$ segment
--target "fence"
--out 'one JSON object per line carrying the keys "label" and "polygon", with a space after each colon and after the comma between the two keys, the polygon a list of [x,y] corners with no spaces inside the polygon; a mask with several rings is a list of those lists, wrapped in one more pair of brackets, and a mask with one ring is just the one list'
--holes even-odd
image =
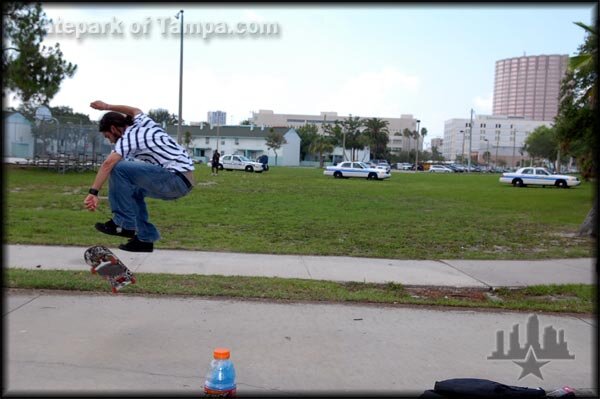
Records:
{"label": "fence", "polygon": [[52,170],[61,173],[73,171],[74,172],[82,172],[91,170],[96,171],[105,159],[105,155],[99,154],[92,156],[81,154],[56,154],[58,155],[44,156],[37,156],[32,159],[23,159],[12,163],[24,168],[38,168]]}

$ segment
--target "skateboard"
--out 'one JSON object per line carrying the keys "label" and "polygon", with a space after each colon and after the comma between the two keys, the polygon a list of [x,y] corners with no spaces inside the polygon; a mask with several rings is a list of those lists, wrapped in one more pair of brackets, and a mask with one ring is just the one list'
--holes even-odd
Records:
{"label": "skateboard", "polygon": [[94,246],[87,249],[84,254],[84,258],[86,263],[91,266],[91,273],[100,275],[110,283],[112,292],[116,294],[122,288],[130,284],[135,284],[136,280],[134,275],[120,260],[111,250],[104,246]]}

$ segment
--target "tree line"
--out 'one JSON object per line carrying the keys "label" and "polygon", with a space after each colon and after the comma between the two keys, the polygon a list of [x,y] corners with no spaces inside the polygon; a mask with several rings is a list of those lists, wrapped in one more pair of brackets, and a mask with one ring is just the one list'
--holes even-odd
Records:
{"label": "tree line", "polygon": [[[319,127],[315,124],[306,124],[296,129],[301,139],[300,158],[305,161],[310,154],[318,157],[321,167],[323,167],[325,156],[331,155],[336,147],[341,147],[344,152],[344,160],[357,160],[359,151],[369,147],[370,159],[385,159],[391,162],[398,162],[411,160],[416,161],[420,153],[431,158],[431,154],[423,152],[417,152],[418,148],[411,151],[410,145],[411,139],[422,140],[427,134],[427,130],[424,126],[420,132],[406,128],[400,133],[394,133],[395,136],[404,136],[408,141],[409,145],[407,150],[397,154],[392,153],[388,146],[390,134],[388,121],[378,118],[362,118],[352,116],[344,120],[336,120],[332,123],[326,123],[322,125],[323,133],[319,133]],[[441,154],[435,149],[437,156],[441,158]]]}

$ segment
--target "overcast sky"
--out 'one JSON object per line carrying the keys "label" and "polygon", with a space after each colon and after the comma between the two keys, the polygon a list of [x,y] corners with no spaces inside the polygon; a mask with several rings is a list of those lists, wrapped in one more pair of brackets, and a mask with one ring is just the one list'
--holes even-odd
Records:
{"label": "overcast sky", "polygon": [[[184,35],[182,118],[187,122],[205,121],[207,110],[226,110],[228,123],[238,123],[260,109],[270,109],[276,113],[313,114],[328,111],[364,117],[398,117],[402,114],[412,114],[428,129],[430,138],[443,136],[444,121],[453,118],[468,118],[472,107],[476,114],[491,114],[495,61],[523,55],[562,54],[574,55],[585,38],[584,31],[572,22],[592,24],[594,3],[574,3],[520,6],[516,4],[480,5],[469,4],[372,6],[313,6],[241,5],[217,7],[191,3],[124,6],[46,3],[44,9],[57,31],[47,37],[45,44],[60,43],[65,59],[78,65],[76,74],[63,82],[60,91],[51,102],[51,106],[68,106],[97,120],[104,113],[88,107],[93,100],[137,106],[145,111],[155,108],[165,108],[177,115],[179,106],[180,22],[174,18],[179,9],[184,9],[184,22],[191,30]],[[239,34],[202,36],[212,29],[255,27],[252,23],[277,25],[277,34],[252,36]]]}

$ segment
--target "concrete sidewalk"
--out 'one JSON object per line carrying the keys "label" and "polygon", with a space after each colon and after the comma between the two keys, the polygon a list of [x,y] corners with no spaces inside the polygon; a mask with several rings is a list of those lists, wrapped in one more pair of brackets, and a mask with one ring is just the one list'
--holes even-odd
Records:
{"label": "concrete sidewalk", "polygon": [[[174,250],[156,250],[151,253],[134,253],[113,249],[116,255],[135,273],[161,273],[239,276],[255,276],[380,283],[393,282],[409,286],[435,286],[488,288],[495,287],[518,287],[540,284],[563,284],[572,283],[597,284],[596,260],[591,258],[540,260],[443,260],[439,261],[419,260],[407,260],[322,256],[276,255]],[[82,257],[86,247],[74,247],[23,245],[4,245],[6,266],[33,269],[89,270]]]}
{"label": "concrete sidewalk", "polygon": [[[230,347],[237,376],[238,396],[257,395],[361,394],[366,397],[381,395],[419,394],[433,387],[436,381],[454,378],[484,378],[505,384],[550,390],[568,385],[582,392],[597,393],[596,321],[589,316],[539,315],[511,312],[480,312],[469,310],[438,310],[392,306],[269,302],[194,298],[147,297],[134,295],[90,294],[82,295],[26,290],[8,290],[4,316],[6,347],[4,391],[16,395],[38,394],[115,395],[150,394],[202,396],[202,385],[215,347]],[[551,337],[546,332],[550,327],[558,333],[572,358],[542,357],[537,369],[516,364],[525,358],[490,359],[502,344],[497,341],[501,331],[509,342],[504,348],[512,348],[515,338],[523,344],[532,340],[532,331],[539,332],[537,340],[545,346]],[[521,334],[513,333],[518,324]]]}
{"label": "concrete sidewalk", "polygon": [[[214,347],[230,347],[237,374],[238,395],[404,395],[417,396],[433,387],[436,381],[454,378],[484,378],[505,384],[550,390],[568,385],[585,394],[597,395],[596,320],[588,315],[533,315],[517,312],[483,311],[358,304],[275,303],[267,301],[224,300],[189,297],[165,297],[95,293],[86,294],[31,290],[5,290],[4,321],[6,341],[4,393],[19,395],[183,395],[200,396]],[[595,259],[574,259],[535,261],[416,261],[338,257],[290,256],[163,250],[139,254],[114,250],[136,273],[180,273],[281,277],[339,281],[395,282],[407,285],[432,285],[481,288],[559,283],[596,283]],[[5,266],[33,269],[89,270],[83,259],[84,247],[5,245]],[[539,343],[551,342],[553,330],[562,340],[572,358],[543,358],[534,364],[524,358],[495,359],[492,353],[524,343],[529,346],[537,330]]]}

